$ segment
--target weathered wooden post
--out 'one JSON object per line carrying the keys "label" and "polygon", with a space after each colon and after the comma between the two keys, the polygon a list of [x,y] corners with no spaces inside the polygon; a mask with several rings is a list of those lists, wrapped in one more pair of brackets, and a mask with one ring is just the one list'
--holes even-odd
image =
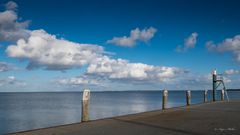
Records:
{"label": "weathered wooden post", "polygon": [[221,100],[224,101],[224,96],[225,92],[223,88],[221,91]]}
{"label": "weathered wooden post", "polygon": [[163,98],[162,103],[162,108],[163,110],[167,108],[168,92],[167,90],[163,90],[162,97],[163,95],[162,100]]}
{"label": "weathered wooden post", "polygon": [[83,92],[82,103],[82,114],[81,121],[84,122],[89,121],[89,106],[90,94],[90,90],[86,89],[85,88]]}
{"label": "weathered wooden post", "polygon": [[204,93],[204,102],[205,104],[208,100],[208,95],[207,97],[208,90],[205,90]]}
{"label": "weathered wooden post", "polygon": [[191,103],[191,91],[189,90],[187,91],[186,92],[186,103],[188,107]]}

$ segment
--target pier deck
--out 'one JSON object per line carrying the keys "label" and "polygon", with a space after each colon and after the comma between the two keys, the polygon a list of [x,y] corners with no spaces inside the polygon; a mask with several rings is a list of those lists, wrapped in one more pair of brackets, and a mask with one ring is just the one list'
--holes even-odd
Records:
{"label": "pier deck", "polygon": [[47,128],[34,130],[12,134],[10,135],[240,135],[240,101],[232,101],[230,102],[218,102],[201,104],[197,105],[193,105],[188,107],[183,107],[168,109],[164,111],[161,110],[143,113],[124,116],[105,119],[92,121],[83,123],[79,123]]}

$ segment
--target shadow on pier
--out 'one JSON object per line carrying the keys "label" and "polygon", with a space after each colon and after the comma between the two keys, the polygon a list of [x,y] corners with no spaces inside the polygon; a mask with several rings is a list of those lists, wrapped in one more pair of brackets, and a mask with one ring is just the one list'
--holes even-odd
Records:
{"label": "shadow on pier", "polygon": [[238,135],[240,132],[240,101],[232,101],[228,102],[222,101],[217,102],[212,102],[201,104],[168,109],[143,113],[111,118],[80,123],[47,128],[34,130],[12,134],[13,135],[82,135],[80,134],[87,135],[157,135],[206,135]]}

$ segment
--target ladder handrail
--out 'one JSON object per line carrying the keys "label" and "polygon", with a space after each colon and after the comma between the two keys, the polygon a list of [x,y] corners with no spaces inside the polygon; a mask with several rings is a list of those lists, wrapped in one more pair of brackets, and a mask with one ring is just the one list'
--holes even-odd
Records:
{"label": "ladder handrail", "polygon": [[216,86],[216,90],[220,85],[221,83],[223,86],[224,93],[226,94],[227,100],[228,102],[229,100],[229,98],[226,87],[225,86],[223,79],[224,81],[224,79],[222,75],[223,74],[217,74],[222,76],[216,76],[221,78],[216,80],[218,81],[216,82],[221,82],[217,84],[219,85]]}

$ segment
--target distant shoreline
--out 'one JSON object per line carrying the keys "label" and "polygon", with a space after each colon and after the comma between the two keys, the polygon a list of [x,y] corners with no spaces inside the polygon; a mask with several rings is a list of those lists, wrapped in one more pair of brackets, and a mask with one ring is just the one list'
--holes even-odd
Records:
{"label": "distant shoreline", "polygon": [[227,89],[227,91],[240,91],[240,89]]}
{"label": "distant shoreline", "polygon": [[[16,92],[0,92],[1,93],[82,93],[82,91],[32,91],[26,92],[28,91],[21,91],[23,92],[19,91],[18,92],[14,91]],[[109,90],[101,91],[96,91],[92,90],[91,92],[95,93],[106,92],[159,92],[163,90],[119,90],[113,91],[114,90],[110,91],[112,90],[107,91]],[[227,91],[240,91],[240,89],[227,89]],[[180,91],[178,92],[183,91],[187,91],[185,90],[168,90],[171,91]],[[203,90],[190,90],[193,91],[205,91]],[[212,90],[207,90],[210,91]]]}

